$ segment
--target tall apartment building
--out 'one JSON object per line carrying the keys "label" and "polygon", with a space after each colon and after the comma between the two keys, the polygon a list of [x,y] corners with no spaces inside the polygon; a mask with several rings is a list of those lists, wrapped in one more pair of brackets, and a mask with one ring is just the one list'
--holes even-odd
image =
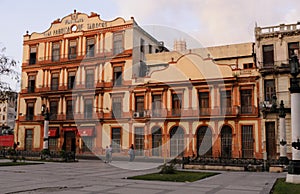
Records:
{"label": "tall apartment building", "polygon": [[[280,145],[281,140],[280,138],[279,111],[278,113],[279,104],[282,100],[284,104],[286,113],[286,133],[288,153],[289,158],[291,158],[291,143],[292,139],[291,134],[291,101],[289,89],[291,85],[291,80],[289,60],[294,53],[299,56],[300,26],[299,22],[294,24],[281,24],[276,26],[260,27],[255,27],[255,50],[257,59],[256,63],[259,69],[260,75],[261,73],[260,86],[261,86],[259,91],[260,95],[259,101],[262,109],[262,130],[263,150],[268,159],[275,159],[279,157]],[[273,103],[275,105],[272,110]]]}

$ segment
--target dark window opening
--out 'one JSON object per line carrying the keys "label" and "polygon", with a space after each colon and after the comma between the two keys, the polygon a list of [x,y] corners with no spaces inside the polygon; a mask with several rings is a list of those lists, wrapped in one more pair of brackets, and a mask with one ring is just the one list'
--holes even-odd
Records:
{"label": "dark window opening", "polygon": [[58,90],[59,82],[59,74],[57,73],[53,73],[51,79],[51,90]]}
{"label": "dark window opening", "polygon": [[264,83],[265,100],[265,101],[269,101],[271,103],[272,100],[274,95],[276,95],[276,93],[275,80],[273,79],[271,80],[265,80]]}
{"label": "dark window opening", "polygon": [[36,64],[36,59],[37,55],[36,54],[36,49],[37,51],[36,47],[31,47],[30,50],[30,55],[29,64],[31,65],[32,64]]}
{"label": "dark window opening", "polygon": [[29,76],[28,79],[28,93],[34,93],[35,91],[35,76]]}
{"label": "dark window opening", "polygon": [[86,56],[89,57],[94,57],[95,47],[95,39],[93,38],[89,38],[87,39],[86,50]]}
{"label": "dark window opening", "polygon": [[112,68],[114,69],[114,76],[113,78],[114,82],[114,86],[121,86],[122,84],[122,67],[119,66],[117,67]]}
{"label": "dark window opening", "polygon": [[69,45],[69,49],[68,58],[71,59],[76,59],[77,55],[77,41],[75,40],[70,40]]}
{"label": "dark window opening", "polygon": [[84,114],[85,118],[88,119],[92,118],[93,112],[93,100],[91,99],[87,99],[86,101],[85,99]]}
{"label": "dark window opening", "polygon": [[114,33],[113,42],[113,53],[114,55],[121,54],[123,51],[124,50],[123,45],[123,33],[121,32],[117,32],[119,33]]}
{"label": "dark window opening", "polygon": [[56,120],[57,119],[58,109],[58,101],[51,101],[50,104],[50,120]]}
{"label": "dark window opening", "polygon": [[56,62],[60,60],[60,43],[56,42],[57,43],[53,43],[52,46],[52,61]]}
{"label": "dark window opening", "polygon": [[120,153],[121,149],[121,128],[112,128],[112,139],[111,137],[112,141],[112,148],[114,153]]}
{"label": "dark window opening", "polygon": [[273,45],[263,45],[263,65],[266,66],[273,66],[274,64],[274,50]]}
{"label": "dark window opening", "polygon": [[199,92],[199,111],[200,115],[210,115],[210,111],[209,96],[209,92]]}
{"label": "dark window opening", "polygon": [[112,109],[113,117],[116,118],[120,118],[122,113],[122,98],[118,97],[114,97],[112,100]]}
{"label": "dark window opening", "polygon": [[34,103],[32,102],[30,102],[28,103],[27,104],[26,119],[26,120],[31,121],[33,120],[34,116]]}
{"label": "dark window opening", "polygon": [[93,69],[89,69],[87,70],[86,71],[86,88],[93,88],[94,86],[94,71]]}
{"label": "dark window opening", "polygon": [[181,115],[182,101],[182,95],[180,94],[172,94],[172,115],[175,116],[179,116]]}
{"label": "dark window opening", "polygon": [[250,89],[246,90],[242,90],[240,91],[241,99],[241,113],[243,114],[247,114],[252,113],[253,109],[252,111],[252,90],[248,90]]}
{"label": "dark window opening", "polygon": [[71,100],[67,100],[67,107],[66,114],[66,118],[69,120],[73,119],[73,101]]}
{"label": "dark window opening", "polygon": [[74,72],[69,72],[68,77],[68,89],[72,89],[75,85],[73,84],[75,84],[75,80],[76,76],[75,77],[76,73]]}

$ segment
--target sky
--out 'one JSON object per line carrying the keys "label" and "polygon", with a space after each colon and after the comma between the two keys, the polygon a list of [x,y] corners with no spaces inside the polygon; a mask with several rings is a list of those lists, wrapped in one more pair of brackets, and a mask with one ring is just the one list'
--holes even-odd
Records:
{"label": "sky", "polygon": [[22,57],[22,52],[23,36],[27,30],[31,33],[34,32],[44,32],[49,28],[51,23],[58,18],[62,18],[72,13],[75,9],[79,12],[89,14],[94,11],[99,14],[101,19],[106,20],[112,20],[118,17],[122,17],[127,21],[133,16],[139,25],[148,29],[147,26],[161,26],[174,29],[178,31],[183,32],[192,37],[202,46],[213,46],[240,43],[249,42],[254,42],[254,30],[255,24],[261,27],[278,25],[283,23],[287,24],[300,22],[300,0],[294,0],[207,0],[107,0],[54,0],[48,1],[28,0],[24,1],[14,0],[0,0],[0,13],[1,19],[0,42],[0,47],[6,47],[5,54],[21,63]]}

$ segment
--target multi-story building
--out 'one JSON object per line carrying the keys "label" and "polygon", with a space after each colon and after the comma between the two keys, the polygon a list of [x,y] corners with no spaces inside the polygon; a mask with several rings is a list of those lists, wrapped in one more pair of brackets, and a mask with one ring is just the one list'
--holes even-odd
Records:
{"label": "multi-story building", "polygon": [[24,47],[22,69],[22,89],[19,99],[19,111],[15,136],[19,143],[19,149],[40,151],[42,149],[44,128],[43,123],[44,118],[41,114],[41,108],[44,104],[50,112],[49,135],[49,150],[60,150],[75,151],[79,154],[92,151],[97,154],[102,154],[105,147],[111,144],[115,154],[125,152],[132,143],[135,147],[137,155],[164,157],[173,157],[179,155],[193,155],[211,157],[238,158],[262,158],[261,124],[258,110],[259,98],[259,76],[255,66],[252,43],[239,44],[201,49],[185,50],[185,45],[177,51],[167,52],[162,43],[156,40],[137,25],[133,18],[129,21],[119,18],[112,21],[102,21],[96,13],[89,15],[75,12],[61,19],[54,21],[49,29],[43,33],[27,33],[24,37]]}
{"label": "multi-story building", "polygon": [[[122,18],[117,18],[111,21],[103,21],[96,12],[89,15],[75,12],[61,19],[54,20],[49,29],[42,33],[33,33],[24,35],[22,73],[22,81],[18,109],[18,116],[15,137],[19,144],[19,149],[30,150],[41,150],[43,144],[44,118],[41,114],[41,108],[44,104],[50,112],[49,137],[49,150],[60,150],[75,151],[79,153],[92,151],[97,152],[107,145],[112,144],[116,150],[119,144],[122,148],[129,147],[128,141],[129,131],[122,131],[117,127],[128,123],[131,113],[128,106],[122,110],[118,108],[121,102],[120,98],[129,96],[128,89],[132,84],[133,80],[145,76],[145,54],[153,52],[159,52],[164,49],[163,45],[139,27],[133,18],[127,21]],[[115,118],[121,116],[125,118],[117,122]],[[113,115],[112,109],[116,110]]]}
{"label": "multi-story building", "polygon": [[280,137],[278,108],[281,101],[282,100],[284,104],[286,113],[286,137],[288,152],[288,157],[291,158],[291,143],[292,139],[291,134],[291,117],[290,113],[291,109],[291,101],[289,89],[291,85],[290,79],[291,80],[289,60],[293,54],[299,55],[299,44],[300,38],[299,31],[300,23],[294,24],[281,24],[276,26],[260,27],[255,27],[255,34],[256,42],[255,40],[256,63],[259,69],[260,75],[261,73],[260,86],[261,86],[259,91],[260,95],[259,101],[262,108],[262,130],[263,150],[268,159],[275,159],[279,157],[280,149]]}
{"label": "multi-story building", "polygon": [[0,134],[4,133],[13,133],[13,132],[15,125],[16,114],[17,104],[17,93],[13,92],[11,92],[7,98],[7,99],[1,102],[0,103],[0,127],[1,129]]}

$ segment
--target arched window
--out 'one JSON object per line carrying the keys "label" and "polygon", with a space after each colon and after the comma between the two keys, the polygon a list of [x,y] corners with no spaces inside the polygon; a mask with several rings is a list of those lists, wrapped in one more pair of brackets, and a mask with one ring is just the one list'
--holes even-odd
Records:
{"label": "arched window", "polygon": [[184,131],[181,127],[175,126],[170,131],[170,155],[173,157],[179,156],[183,156],[184,154],[184,148],[185,150],[184,141]]}
{"label": "arched window", "polygon": [[201,126],[203,127],[199,127],[197,131],[197,156],[206,157],[212,157],[212,132],[210,128],[206,126]]}
{"label": "arched window", "polygon": [[161,128],[157,127],[153,127],[155,128],[152,128],[152,156],[161,156],[162,146],[162,132]]}
{"label": "arched window", "polygon": [[232,156],[232,131],[231,127],[227,126],[223,126],[221,130],[221,157],[224,158],[231,158]]}

